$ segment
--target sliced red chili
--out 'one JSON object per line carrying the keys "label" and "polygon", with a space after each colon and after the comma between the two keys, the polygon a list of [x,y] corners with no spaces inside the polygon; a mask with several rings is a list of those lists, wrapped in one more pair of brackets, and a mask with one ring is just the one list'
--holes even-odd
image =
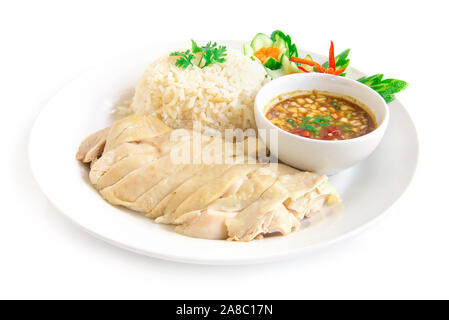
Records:
{"label": "sliced red chili", "polygon": [[342,68],[344,69],[336,70],[334,74],[337,75],[341,75],[344,71],[345,73],[346,68]]}
{"label": "sliced red chili", "polygon": [[297,68],[298,66],[298,70],[299,69],[306,73],[310,73],[311,72],[307,70],[301,66],[298,65]]}
{"label": "sliced red chili", "polygon": [[310,137],[310,132],[308,131],[302,131],[304,132],[300,133],[301,136],[306,137]]}
{"label": "sliced red chili", "polygon": [[[342,140],[341,134],[341,130],[338,127],[332,126],[328,128],[327,128],[326,132],[323,138],[325,140],[333,140],[337,139],[338,140]],[[329,135],[330,134],[332,135]]]}
{"label": "sliced red chili", "polygon": [[337,127],[329,127],[328,129],[328,133],[332,134],[334,136],[340,136],[341,134],[341,132],[339,128]]}
{"label": "sliced red chili", "polygon": [[335,70],[336,68],[335,58],[334,51],[334,45],[332,40],[329,52],[329,69],[331,69]]}

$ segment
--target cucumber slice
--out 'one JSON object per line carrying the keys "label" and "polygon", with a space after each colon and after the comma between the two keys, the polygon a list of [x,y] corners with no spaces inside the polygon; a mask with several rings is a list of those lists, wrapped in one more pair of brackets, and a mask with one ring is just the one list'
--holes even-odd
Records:
{"label": "cucumber slice", "polygon": [[264,66],[265,67],[269,69],[274,70],[280,69],[282,65],[280,61],[278,61],[272,57],[270,57],[265,61]]}
{"label": "cucumber slice", "polygon": [[280,68],[276,69],[271,69],[264,66],[267,73],[272,79],[274,79],[288,74],[297,73],[299,72],[299,70],[294,63],[291,62],[287,56],[288,55],[282,54],[280,58]]}
{"label": "cucumber slice", "polygon": [[281,67],[282,73],[285,75],[293,73],[297,73],[300,72],[295,63],[291,62],[287,56],[288,55],[282,55],[281,60],[280,58],[282,66]]}
{"label": "cucumber slice", "polygon": [[273,41],[266,35],[262,33],[258,33],[253,39],[251,43],[251,46],[254,51],[257,51],[265,47],[269,47],[273,45]]}
{"label": "cucumber slice", "polygon": [[247,56],[252,56],[254,53],[254,51],[252,47],[248,44],[244,44],[243,47],[244,55]]}
{"label": "cucumber slice", "polygon": [[288,48],[288,46],[284,39],[283,39],[279,37],[273,44],[272,47],[274,47],[280,49],[281,53],[284,54],[287,52]]}
{"label": "cucumber slice", "polygon": [[267,68],[265,68],[265,69],[267,73],[271,79],[275,79],[284,75],[281,69],[275,70],[271,70]]}
{"label": "cucumber slice", "polygon": [[278,30],[275,30],[271,35],[271,39],[275,42],[279,39],[283,39],[285,43],[286,49],[285,53],[289,58],[293,56],[298,56],[298,53],[296,45],[292,43],[291,37],[289,35],[285,35],[282,31]]}

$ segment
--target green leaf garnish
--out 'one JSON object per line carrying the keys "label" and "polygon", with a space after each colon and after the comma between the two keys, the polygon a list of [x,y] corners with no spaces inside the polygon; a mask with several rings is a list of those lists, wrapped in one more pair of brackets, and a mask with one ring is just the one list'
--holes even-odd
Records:
{"label": "green leaf garnish", "polygon": [[327,116],[317,115],[313,117],[304,117],[302,118],[302,122],[300,125],[300,129],[312,132],[315,135],[317,135],[320,129],[323,128],[327,128],[332,123],[333,119],[331,116]]}
{"label": "green leaf garnish", "polygon": [[193,39],[191,40],[192,46],[192,52],[195,53],[200,53],[202,50],[201,49]]}
{"label": "green leaf garnish", "polygon": [[311,121],[311,122],[316,124],[324,128],[328,127],[329,125],[329,123],[333,121],[333,118],[331,116],[327,116],[315,115]]}
{"label": "green leaf garnish", "polygon": [[225,62],[226,51],[226,47],[222,46],[216,47],[217,45],[215,42],[212,46],[210,42],[205,46],[201,47],[201,56],[204,60],[204,64],[201,64],[201,61],[199,62],[198,67],[202,68],[206,67],[215,63],[221,63]]}
{"label": "green leaf garnish", "polygon": [[170,53],[170,56],[175,56],[180,57],[176,62],[175,64],[177,67],[184,68],[184,69],[191,65],[193,65],[192,60],[196,57],[189,51],[191,50],[188,50],[184,52],[176,52]]}
{"label": "green leaf garnish", "polygon": [[302,130],[309,131],[316,135],[317,133],[318,135],[318,129],[314,126],[310,124],[304,124],[304,123],[300,125],[300,129]]}
{"label": "green leaf garnish", "polygon": [[196,64],[199,68],[203,68],[212,65],[216,63],[221,63],[225,62],[226,52],[226,46],[218,46],[217,48],[217,43],[208,42],[205,46],[198,46],[194,40],[191,40],[192,48],[183,52],[174,52],[169,55],[179,57],[175,64],[177,66],[184,69],[191,65],[193,66],[193,61],[196,57],[195,55],[200,56],[199,60]]}

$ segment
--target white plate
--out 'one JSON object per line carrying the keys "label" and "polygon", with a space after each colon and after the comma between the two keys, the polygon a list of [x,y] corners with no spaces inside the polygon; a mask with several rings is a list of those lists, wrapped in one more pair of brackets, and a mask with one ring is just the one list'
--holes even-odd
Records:
{"label": "white plate", "polygon": [[[111,111],[114,105],[130,92],[150,62],[165,52],[189,45],[185,42],[171,45],[164,48],[154,47],[108,63],[76,79],[60,91],[45,107],[36,121],[30,137],[29,154],[32,171],[38,183],[51,202],[65,215],[89,233],[120,247],[149,256],[176,261],[206,264],[239,264],[271,261],[298,254],[305,251],[333,243],[359,231],[377,218],[402,194],[412,178],[417,163],[418,147],[416,131],[411,119],[399,101],[390,104],[391,112],[390,125],[380,146],[367,160],[329,179],[341,193],[345,208],[343,213],[320,219],[285,237],[272,237],[246,243],[195,239],[180,235],[172,231],[171,227],[160,225],[131,211],[108,204],[89,183],[87,169],[74,159],[79,143],[89,134],[110,124],[114,121]],[[228,46],[240,49],[243,42],[235,41],[225,41]],[[350,76],[354,78],[364,75],[351,68]],[[313,53],[314,58],[322,57]]]}

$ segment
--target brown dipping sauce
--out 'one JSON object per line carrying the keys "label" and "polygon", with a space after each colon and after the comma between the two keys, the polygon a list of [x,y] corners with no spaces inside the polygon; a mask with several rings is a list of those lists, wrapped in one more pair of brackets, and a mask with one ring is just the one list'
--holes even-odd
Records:
{"label": "brown dipping sauce", "polygon": [[315,90],[310,93],[296,95],[280,101],[275,104],[266,112],[266,116],[273,124],[282,129],[296,135],[309,138],[323,140],[344,140],[351,139],[362,136],[374,130],[377,126],[375,119],[369,112],[360,105],[356,103],[355,99],[348,99],[327,93]]}

